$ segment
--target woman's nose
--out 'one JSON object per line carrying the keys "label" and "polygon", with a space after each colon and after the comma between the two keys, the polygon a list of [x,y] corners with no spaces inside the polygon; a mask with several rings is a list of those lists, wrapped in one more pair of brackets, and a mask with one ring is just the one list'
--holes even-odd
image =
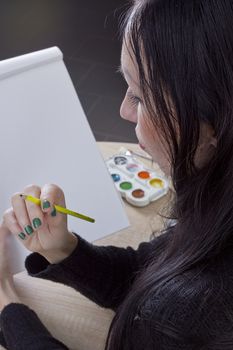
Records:
{"label": "woman's nose", "polygon": [[120,114],[122,118],[131,122],[136,123],[137,123],[137,108],[131,105],[127,98],[127,96],[125,96],[124,100],[122,102],[120,109]]}

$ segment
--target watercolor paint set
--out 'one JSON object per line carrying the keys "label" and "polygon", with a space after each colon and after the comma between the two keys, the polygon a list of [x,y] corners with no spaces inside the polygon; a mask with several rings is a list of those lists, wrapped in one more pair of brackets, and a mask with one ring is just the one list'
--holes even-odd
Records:
{"label": "watercolor paint set", "polygon": [[160,176],[155,170],[147,168],[144,164],[134,157],[120,154],[113,156],[106,160],[106,164],[109,171],[117,189],[120,193],[122,197],[126,199],[126,201],[135,206],[142,207],[147,205],[163,196],[168,192],[169,188],[168,182],[165,178]]}

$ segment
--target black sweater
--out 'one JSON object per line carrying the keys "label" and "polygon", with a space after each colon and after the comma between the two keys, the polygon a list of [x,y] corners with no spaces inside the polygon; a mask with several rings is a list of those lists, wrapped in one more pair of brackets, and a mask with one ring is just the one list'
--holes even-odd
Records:
{"label": "black sweater", "polygon": [[[165,285],[160,294],[146,302],[145,313],[150,313],[157,322],[161,319],[170,326],[175,325],[178,333],[181,331],[185,336],[182,342],[177,342],[174,336],[162,335],[155,329],[149,333],[148,318],[136,317],[132,329],[132,338],[126,340],[127,345],[122,350],[130,349],[139,350],[164,350],[181,349],[190,350],[223,349],[224,339],[228,339],[227,349],[233,349],[233,262],[232,245],[224,253],[222,257],[211,262],[206,269],[198,271],[191,271],[175,278]],[[103,307],[110,308],[116,311],[126,296],[138,271],[146,264],[152,251],[160,253],[169,237],[168,233],[150,242],[140,244],[137,251],[130,247],[122,248],[111,246],[94,246],[78,236],[79,240],[77,247],[69,257],[57,264],[51,264],[39,254],[35,253],[28,256],[25,263],[28,273],[32,276],[59,282],[74,288],[93,301]],[[14,350],[56,350],[68,349],[65,345],[53,338],[33,311],[23,304],[12,303],[4,308],[1,314],[1,328],[4,336],[0,341],[5,341],[7,349]],[[169,303],[170,307],[165,313],[166,320],[160,310]],[[165,299],[168,294],[170,300]],[[231,341],[228,340],[231,333]],[[213,343],[218,345],[212,346]]]}

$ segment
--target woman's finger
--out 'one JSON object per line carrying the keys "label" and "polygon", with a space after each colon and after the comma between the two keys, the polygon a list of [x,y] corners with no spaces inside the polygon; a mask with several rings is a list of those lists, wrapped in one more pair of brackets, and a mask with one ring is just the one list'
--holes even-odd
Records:
{"label": "woman's finger", "polygon": [[[20,197],[21,192],[17,192],[12,196],[11,201],[14,212],[19,225],[24,232],[28,235],[32,235],[34,231],[30,220],[25,201],[22,197]],[[27,188],[25,188],[26,193],[27,192]]]}
{"label": "woman's finger", "polygon": [[[24,200],[28,215],[31,225],[35,231],[42,228],[44,223],[44,215],[42,211],[40,206],[30,201],[22,199]],[[24,188],[23,193],[29,195],[30,195],[37,198],[40,198],[41,190],[42,189],[38,186],[34,185],[30,185]]]}
{"label": "woman's finger", "polygon": [[22,240],[26,240],[27,239],[27,235],[23,232],[22,233],[22,229],[18,223],[17,219],[14,212],[13,208],[11,207],[4,212],[3,217],[3,223],[2,227],[6,227],[12,234],[16,236]]}
{"label": "woman's finger", "polygon": [[[21,197],[19,191],[12,196],[12,206],[15,213],[16,218],[19,224],[24,231],[28,236],[32,235],[34,231],[43,225],[43,214],[39,206],[31,202],[25,200]],[[40,197],[40,187],[34,185],[30,185],[24,188],[23,193],[28,194],[34,196]]]}
{"label": "woman's finger", "polygon": [[[4,224],[5,222],[3,219],[1,224],[0,222],[0,240],[4,240],[11,235],[11,232],[9,228]],[[12,210],[12,208],[9,209],[7,210],[10,211],[10,209]],[[5,211],[4,215],[6,213]]]}

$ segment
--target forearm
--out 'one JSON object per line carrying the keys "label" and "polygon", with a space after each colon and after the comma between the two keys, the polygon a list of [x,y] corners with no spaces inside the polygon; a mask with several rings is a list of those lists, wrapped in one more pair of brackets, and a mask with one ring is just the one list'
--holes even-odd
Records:
{"label": "forearm", "polygon": [[50,264],[38,254],[31,254],[26,260],[25,265],[30,275],[35,277],[42,278],[65,284],[77,290],[81,293],[101,306],[115,309],[123,300],[129,288],[135,273],[138,269],[137,254],[135,250],[129,247],[127,249],[110,246],[106,247],[101,247],[90,244],[79,236],[75,250],[66,258],[57,264]]}
{"label": "forearm", "polygon": [[71,254],[63,260],[56,264],[50,264],[38,254],[31,254],[26,260],[25,265],[30,275],[35,277],[42,278],[65,284],[75,289],[96,303],[103,307],[115,309],[121,304],[129,290],[138,272],[144,265],[152,252],[157,251],[158,253],[164,249],[164,243],[167,239],[164,235],[151,242],[141,243],[137,251],[130,247],[122,248],[111,246],[96,246],[88,242],[79,236],[75,248]]}
{"label": "forearm", "polygon": [[4,308],[4,307],[12,303],[20,303],[20,300],[15,290],[12,279],[3,279],[5,280],[0,280],[0,313]]}

